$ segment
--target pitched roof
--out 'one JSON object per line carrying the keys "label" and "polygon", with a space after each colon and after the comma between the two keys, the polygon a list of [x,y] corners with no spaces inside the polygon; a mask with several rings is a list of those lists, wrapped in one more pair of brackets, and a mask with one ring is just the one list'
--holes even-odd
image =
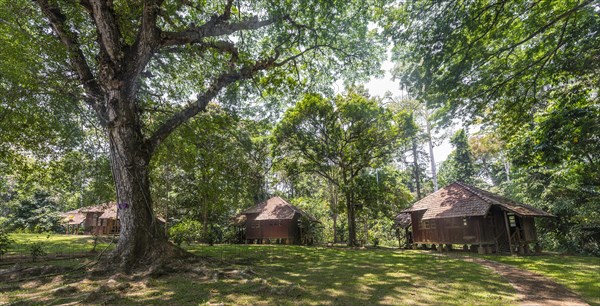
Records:
{"label": "pitched roof", "polygon": [[114,212],[116,216],[117,206],[116,202],[112,201],[109,202],[95,205],[91,206],[83,207],[79,209],[79,212],[85,213],[92,212],[103,212],[101,213],[110,212]]}
{"label": "pitched roof", "polygon": [[71,212],[64,213],[62,222],[71,225],[77,225],[83,223],[86,217],[85,214],[82,214],[77,212],[69,211]]}
{"label": "pitched roof", "polygon": [[497,205],[506,210],[521,216],[528,216],[551,217],[553,215],[531,206],[520,203],[499,195],[459,182],[455,182],[429,195],[413,204],[411,207],[401,212],[412,212],[425,210],[422,220],[454,217],[477,216],[483,216],[488,212],[492,205]]}
{"label": "pitched roof", "polygon": [[405,228],[411,225],[411,217],[409,213],[399,213],[395,218],[394,222],[397,227]]}
{"label": "pitched roof", "polygon": [[117,219],[117,207],[116,202],[109,202],[96,205],[84,207],[66,212],[61,214],[64,218],[62,223],[74,224],[78,224],[82,223],[85,219],[87,213],[103,213],[98,217],[101,219]]}
{"label": "pitched roof", "polygon": [[255,220],[269,220],[288,219],[292,219],[296,213],[307,217],[312,221],[317,221],[315,218],[293,205],[279,197],[273,197],[252,207],[242,212],[241,214],[250,214],[259,213]]}

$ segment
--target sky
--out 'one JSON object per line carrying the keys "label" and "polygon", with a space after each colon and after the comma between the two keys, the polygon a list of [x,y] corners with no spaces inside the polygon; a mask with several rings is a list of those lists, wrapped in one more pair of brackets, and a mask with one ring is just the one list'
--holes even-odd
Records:
{"label": "sky", "polygon": [[[390,72],[393,67],[393,63],[387,60],[382,64],[382,69],[385,70],[385,77],[377,79],[373,77],[365,86],[368,89],[371,96],[382,96],[388,91],[392,93],[394,97],[401,96],[403,92],[400,90],[398,82],[392,80],[392,76]],[[444,139],[440,145],[433,148],[435,161],[439,169],[439,164],[445,160],[452,150],[452,147],[448,139]],[[429,150],[426,146],[425,150]]]}

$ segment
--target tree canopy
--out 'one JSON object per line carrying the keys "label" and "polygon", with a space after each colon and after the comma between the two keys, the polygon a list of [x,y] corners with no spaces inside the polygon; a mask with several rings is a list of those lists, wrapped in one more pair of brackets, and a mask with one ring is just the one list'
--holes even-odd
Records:
{"label": "tree canopy", "polygon": [[295,168],[302,172],[314,173],[324,178],[339,188],[344,195],[346,203],[346,213],[348,218],[349,244],[354,246],[356,242],[355,222],[356,196],[355,191],[360,176],[365,169],[377,167],[390,160],[397,149],[400,142],[405,141],[412,122],[406,113],[394,114],[389,110],[379,106],[376,100],[367,97],[362,92],[350,91],[346,94],[329,99],[313,94],[307,95],[292,108],[288,109],[283,118],[274,131],[275,143],[274,153],[284,157],[285,162],[293,163]]}

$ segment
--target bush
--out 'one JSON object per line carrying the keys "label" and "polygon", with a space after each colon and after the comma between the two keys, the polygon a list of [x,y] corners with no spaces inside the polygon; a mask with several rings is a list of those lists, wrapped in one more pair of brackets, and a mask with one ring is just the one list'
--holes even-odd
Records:
{"label": "bush", "polygon": [[10,238],[7,233],[2,230],[0,230],[0,257],[7,253],[10,246],[10,245],[15,242],[11,239]]}
{"label": "bush", "polygon": [[175,225],[169,229],[169,234],[174,243],[179,246],[184,242],[190,244],[191,242],[200,240],[202,237],[202,225],[199,221],[191,220],[183,220]]}
{"label": "bush", "polygon": [[42,256],[46,256],[47,254],[45,251],[41,242],[37,242],[32,244],[29,246],[29,251],[33,261],[36,261],[37,258]]}

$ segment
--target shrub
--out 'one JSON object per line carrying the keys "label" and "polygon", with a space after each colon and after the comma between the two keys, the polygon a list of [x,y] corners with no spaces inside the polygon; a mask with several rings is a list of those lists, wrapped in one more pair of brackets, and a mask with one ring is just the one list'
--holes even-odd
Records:
{"label": "shrub", "polygon": [[191,220],[183,220],[175,225],[169,229],[169,234],[174,243],[179,246],[184,242],[190,244],[191,242],[199,240],[202,236],[202,225],[199,221]]}
{"label": "shrub", "polygon": [[7,253],[10,246],[14,241],[11,239],[10,238],[7,233],[2,230],[0,230],[0,257]]}
{"label": "shrub", "polygon": [[29,246],[29,252],[32,257],[32,261],[36,261],[37,258],[42,256],[46,256],[47,254],[45,251],[41,242],[37,242],[32,244]]}

